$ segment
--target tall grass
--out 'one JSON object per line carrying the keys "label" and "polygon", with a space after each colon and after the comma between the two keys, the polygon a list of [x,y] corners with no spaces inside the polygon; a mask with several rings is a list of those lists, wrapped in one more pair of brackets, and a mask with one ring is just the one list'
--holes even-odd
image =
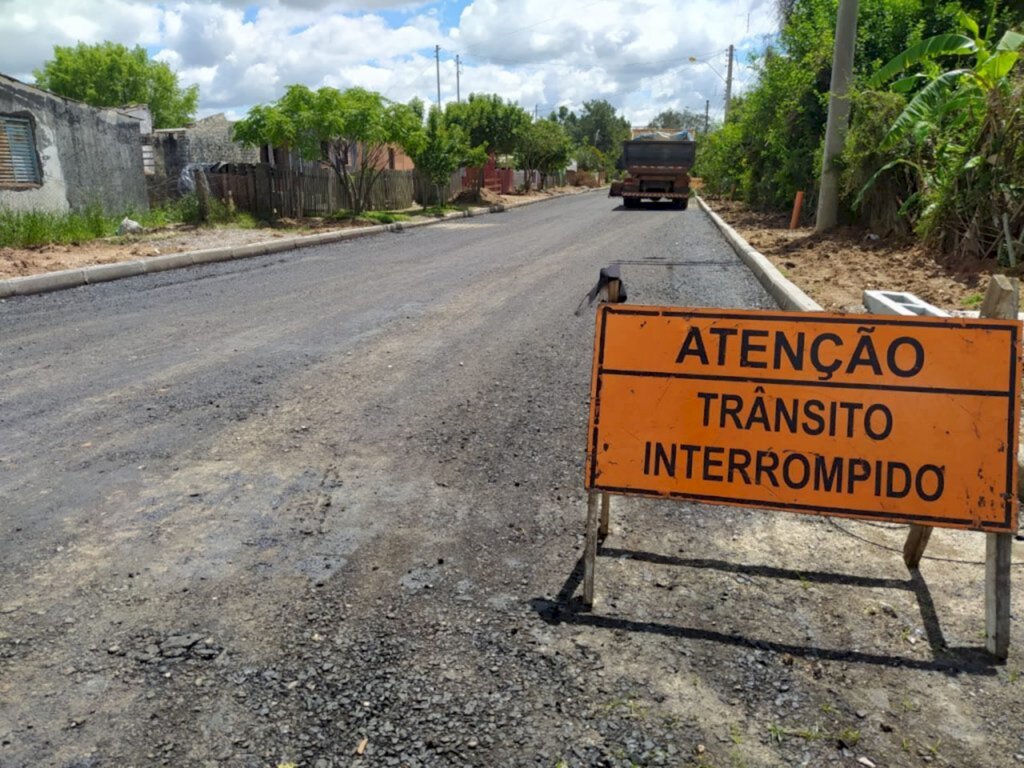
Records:
{"label": "tall grass", "polygon": [[82,212],[59,213],[40,211],[12,211],[0,208],[0,246],[13,247],[27,247],[52,243],[68,243],[85,241],[116,234],[118,222],[105,216],[99,207],[91,207]]}
{"label": "tall grass", "polygon": [[[77,243],[116,235],[122,217],[106,216],[99,206],[91,206],[80,212],[13,211],[0,207],[0,247],[24,248],[50,244]],[[179,224],[200,224],[199,209],[195,195],[189,195],[158,208],[143,212],[128,211],[127,216],[150,230]],[[209,223],[234,225],[249,228],[257,226],[250,214],[231,211],[218,201],[211,200]]]}

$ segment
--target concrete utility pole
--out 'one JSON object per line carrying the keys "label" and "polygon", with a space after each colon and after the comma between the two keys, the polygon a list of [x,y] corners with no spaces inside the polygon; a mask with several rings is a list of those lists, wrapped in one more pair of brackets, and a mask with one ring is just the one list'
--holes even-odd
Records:
{"label": "concrete utility pole", "polygon": [[723,121],[727,119],[731,98],[733,74],[734,45],[730,44],[728,51],[728,61],[726,85],[725,104]]}
{"label": "concrete utility pole", "polygon": [[435,45],[435,55],[437,78],[437,103],[439,110],[441,107],[440,75],[439,61],[440,45]]}
{"label": "concrete utility pole", "polygon": [[709,99],[706,100],[705,117],[705,137],[709,132],[709,115],[710,101]]}
{"label": "concrete utility pole", "polygon": [[839,0],[830,88],[830,95],[819,193],[814,232],[822,232],[836,227],[838,215],[838,169],[834,167],[834,160],[842,151],[849,120],[850,106],[848,91],[852,73],[856,34],[858,0]]}
{"label": "concrete utility pole", "polygon": [[458,54],[456,54],[455,59],[456,67],[457,89],[457,103],[461,103],[460,82],[460,77],[461,67],[460,58]]}

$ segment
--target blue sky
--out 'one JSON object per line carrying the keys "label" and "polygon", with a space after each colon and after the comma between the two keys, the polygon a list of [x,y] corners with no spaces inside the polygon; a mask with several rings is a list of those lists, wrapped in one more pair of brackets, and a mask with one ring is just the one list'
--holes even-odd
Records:
{"label": "blue sky", "polygon": [[[0,0],[0,72],[31,82],[31,72],[51,56],[53,46],[114,40],[129,46],[140,45],[178,72],[181,83],[200,85],[200,115],[222,112],[240,118],[251,105],[277,99],[289,84],[369,87],[402,102],[415,96],[432,103],[438,89],[433,47],[440,44],[442,102],[456,99],[455,54],[462,58],[461,97],[473,92],[497,93],[543,115],[563,105],[578,111],[585,100],[606,99],[639,126],[665,108],[701,110],[709,99],[713,115],[721,115],[727,50],[731,42],[743,53],[760,49],[777,28],[773,0],[605,0],[440,0],[426,3],[397,0],[276,0],[254,3],[243,0],[153,2],[131,0]],[[742,53],[735,66],[734,92],[741,92],[752,74]]]}

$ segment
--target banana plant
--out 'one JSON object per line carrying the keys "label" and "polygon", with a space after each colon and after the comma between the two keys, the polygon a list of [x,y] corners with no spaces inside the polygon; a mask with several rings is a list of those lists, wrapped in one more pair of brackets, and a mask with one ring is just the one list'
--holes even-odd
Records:
{"label": "banana plant", "polygon": [[922,85],[893,124],[880,148],[889,150],[905,137],[925,138],[952,115],[965,119],[984,110],[990,93],[1006,84],[1006,79],[1019,58],[1024,36],[1012,30],[1005,32],[994,48],[981,37],[977,23],[961,11],[959,20],[965,34],[944,34],[926,39],[908,48],[884,65],[868,82],[869,87],[878,88],[916,65],[932,62],[939,56],[975,56],[974,66],[949,69],[931,77],[918,73],[903,77],[891,84],[891,90],[907,93]]}
{"label": "banana plant", "polygon": [[[1024,109],[1020,108],[1024,81],[1014,70],[1018,66],[1024,35],[1012,30],[1004,33],[995,44],[981,36],[976,21],[960,13],[960,33],[939,35],[911,46],[879,69],[866,85],[876,90],[888,84],[892,91],[912,94],[880,144],[880,150],[890,153],[891,161],[879,168],[859,193],[857,204],[882,174],[902,165],[914,170],[918,188],[900,211],[912,215],[918,232],[945,252],[981,258],[997,258],[1013,267],[1024,253],[1024,194],[1022,157],[1016,150],[1024,129]],[[939,58],[957,61],[951,69],[940,66]],[[916,215],[909,211],[912,202]]]}

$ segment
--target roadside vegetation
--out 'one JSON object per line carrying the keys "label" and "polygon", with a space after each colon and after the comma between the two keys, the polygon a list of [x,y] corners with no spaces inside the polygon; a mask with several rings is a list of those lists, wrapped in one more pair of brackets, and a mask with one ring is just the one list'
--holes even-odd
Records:
{"label": "roadside vegetation", "polygon": [[[99,206],[91,206],[80,212],[14,211],[0,207],[0,247],[23,248],[55,244],[70,244],[117,236],[122,219],[128,217],[148,230],[184,225],[198,226],[201,222],[200,208],[196,195],[188,195],[165,206],[142,212],[129,211],[123,216],[106,215]],[[233,211],[218,200],[209,200],[208,225],[230,225],[243,228],[254,228],[258,224],[249,213]]]}
{"label": "roadside vegetation", "polygon": [[467,100],[425,110],[424,103],[417,98],[404,105],[362,88],[340,90],[326,86],[314,91],[303,85],[291,85],[279,101],[255,106],[234,128],[234,139],[252,147],[265,144],[294,149],[305,159],[319,162],[334,170],[348,200],[348,206],[357,216],[369,209],[372,190],[382,176],[391,150],[400,146],[435,188],[434,204],[443,205],[443,189],[458,167],[481,167],[489,158],[527,172],[538,171],[542,188],[550,177],[561,174],[574,158],[581,170],[613,172],[623,140],[630,137],[630,123],[606,100],[587,101],[580,116],[564,107],[545,118],[536,119],[520,106],[495,94],[470,94]]}
{"label": "roadside vegetation", "polygon": [[[914,233],[947,255],[987,259],[1011,268],[1024,258],[1024,71],[1018,57],[1024,40],[1024,10],[1019,4],[994,0],[860,0],[851,119],[840,164],[842,218],[881,235]],[[814,212],[828,100],[837,0],[777,0],[782,27],[777,39],[754,62],[758,82],[732,102],[726,124],[706,138],[698,154],[697,169],[709,193],[733,197],[759,209],[788,210],[798,190],[806,193],[804,215]]]}
{"label": "roadside vegetation", "polygon": [[[436,216],[458,209],[444,195],[452,174],[460,167],[482,167],[491,157],[501,165],[527,171],[524,192],[529,192],[533,170],[539,174],[541,189],[576,159],[579,170],[612,173],[623,141],[631,136],[629,123],[607,100],[586,101],[579,115],[564,107],[539,120],[520,106],[495,94],[470,94],[467,100],[427,109],[419,98],[402,105],[366,88],[312,88],[297,84],[288,86],[279,100],[254,106],[234,128],[234,139],[249,146],[271,145],[294,150],[306,160],[319,162],[334,171],[344,191],[346,208],[329,215],[328,220],[386,224],[404,219],[403,213],[371,210],[372,191],[389,165],[389,157],[396,147],[405,151],[437,191],[419,215]],[[152,61],[142,48],[131,49],[109,41],[92,45],[54,46],[53,57],[34,73],[39,87],[98,106],[117,106],[131,100],[149,105],[156,128],[182,126],[195,118],[198,87],[180,88],[177,75],[166,63]],[[54,243],[67,244],[117,236],[120,219],[95,207],[68,213],[0,211],[0,247],[33,247]],[[200,199],[194,194],[148,212],[125,212],[147,230],[183,224],[228,224],[255,228],[257,221],[214,198]]]}

